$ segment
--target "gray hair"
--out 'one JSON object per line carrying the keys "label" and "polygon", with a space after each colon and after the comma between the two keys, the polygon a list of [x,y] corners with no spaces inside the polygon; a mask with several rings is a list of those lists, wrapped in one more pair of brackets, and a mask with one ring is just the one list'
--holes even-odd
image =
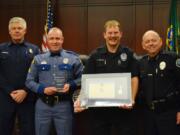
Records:
{"label": "gray hair", "polygon": [[24,19],[21,17],[14,17],[10,19],[8,28],[10,29],[11,28],[11,24],[14,23],[18,23],[22,24],[24,29],[28,28],[27,27],[27,24],[25,20],[26,19]]}

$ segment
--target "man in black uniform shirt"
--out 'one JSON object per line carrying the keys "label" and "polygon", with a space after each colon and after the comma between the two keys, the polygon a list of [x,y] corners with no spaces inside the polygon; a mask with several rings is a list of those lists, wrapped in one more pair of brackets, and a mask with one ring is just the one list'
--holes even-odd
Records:
{"label": "man in black uniform shirt", "polygon": [[[96,49],[90,56],[85,67],[85,69],[84,74],[88,74],[109,73],[125,73],[130,72],[132,77],[132,97],[133,101],[135,101],[138,85],[138,72],[137,63],[133,56],[133,52],[128,48],[123,46],[120,42],[122,35],[122,33],[119,22],[115,20],[110,20],[105,23],[104,27],[105,29],[104,34],[104,38],[106,42],[105,45],[102,46]],[[133,106],[124,106],[122,107],[113,107],[91,108],[88,110],[92,121],[91,127],[92,135],[111,135],[112,133],[112,129],[114,129],[116,135],[134,135],[136,134],[135,129],[133,113]],[[80,106],[80,105],[79,101],[76,101],[74,105],[75,107],[75,111],[79,112],[83,110]]]}
{"label": "man in black uniform shirt", "polygon": [[0,134],[3,135],[12,135],[12,133],[16,116],[18,117],[18,119],[20,127],[20,135],[34,135],[34,107],[35,97],[25,86],[25,82],[27,73],[32,60],[35,55],[39,53],[39,51],[38,47],[30,43],[24,41],[24,36],[26,32],[26,21],[22,18],[18,17],[14,17],[10,19],[9,24],[9,32],[11,39],[11,41],[6,43],[2,43],[0,46]]}
{"label": "man in black uniform shirt", "polygon": [[144,113],[145,117],[145,135],[180,135],[180,125],[179,127],[180,121],[180,108],[178,104],[180,104],[180,66],[180,59],[174,54],[162,51],[162,41],[158,33],[152,30],[148,30],[143,36],[142,39],[142,45],[143,49],[147,52],[147,55],[143,57],[140,61],[140,89],[142,93],[144,99],[145,107]]}

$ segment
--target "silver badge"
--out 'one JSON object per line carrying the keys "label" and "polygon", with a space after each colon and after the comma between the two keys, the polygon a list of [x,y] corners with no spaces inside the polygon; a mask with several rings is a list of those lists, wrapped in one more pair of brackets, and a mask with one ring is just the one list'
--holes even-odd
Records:
{"label": "silver badge", "polygon": [[160,70],[164,70],[166,68],[166,64],[163,60],[162,62],[160,62],[159,66]]}
{"label": "silver badge", "polygon": [[180,67],[180,59],[179,57],[176,61],[176,65],[179,69]]}
{"label": "silver badge", "polygon": [[42,61],[41,64],[47,64],[47,62],[46,61]]}
{"label": "silver badge", "polygon": [[32,55],[33,51],[30,47],[29,52],[30,53],[31,53]]}
{"label": "silver badge", "polygon": [[63,61],[64,64],[66,64],[70,61],[69,60],[68,58],[64,58]]}
{"label": "silver badge", "polygon": [[127,54],[126,53],[122,53],[120,56],[120,57],[122,61],[126,61],[127,59]]}

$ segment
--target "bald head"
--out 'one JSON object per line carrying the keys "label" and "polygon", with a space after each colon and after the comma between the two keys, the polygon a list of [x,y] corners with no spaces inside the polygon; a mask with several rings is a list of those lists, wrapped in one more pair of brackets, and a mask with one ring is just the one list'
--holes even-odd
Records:
{"label": "bald head", "polygon": [[157,55],[161,49],[162,47],[162,40],[160,36],[156,31],[152,30],[147,30],[149,31],[145,32],[142,38],[142,46],[143,48],[147,53],[150,57],[153,57]]}
{"label": "bald head", "polygon": [[155,37],[160,38],[159,34],[155,31],[153,30],[149,30],[145,32],[142,38],[143,41],[147,36],[152,35],[157,36]]}
{"label": "bald head", "polygon": [[59,33],[62,37],[63,35],[62,30],[61,29],[57,27],[54,27],[50,29],[48,33],[49,36],[50,34],[56,32],[54,33]]}
{"label": "bald head", "polygon": [[50,29],[47,35],[48,46],[50,51],[53,52],[57,52],[61,50],[62,49],[62,45],[64,41],[64,39],[63,35],[62,30],[56,27],[54,27]]}

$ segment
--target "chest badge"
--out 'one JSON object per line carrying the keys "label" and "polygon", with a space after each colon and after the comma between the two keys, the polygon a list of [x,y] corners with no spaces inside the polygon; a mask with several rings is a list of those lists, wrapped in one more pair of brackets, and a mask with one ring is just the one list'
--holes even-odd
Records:
{"label": "chest badge", "polygon": [[47,62],[46,61],[42,61],[41,64],[47,64]]}
{"label": "chest badge", "polygon": [[161,61],[159,65],[160,70],[164,70],[166,67],[166,62],[162,61]]}
{"label": "chest badge", "polygon": [[179,69],[180,67],[180,59],[179,57],[176,61],[176,65]]}
{"label": "chest badge", "polygon": [[122,53],[120,56],[120,57],[122,61],[126,61],[127,59],[127,54],[126,53]]}
{"label": "chest badge", "polygon": [[63,61],[64,64],[66,64],[70,61],[69,60],[68,58],[64,58]]}
{"label": "chest badge", "polygon": [[29,52],[31,55],[33,52],[33,51],[30,47]]}

